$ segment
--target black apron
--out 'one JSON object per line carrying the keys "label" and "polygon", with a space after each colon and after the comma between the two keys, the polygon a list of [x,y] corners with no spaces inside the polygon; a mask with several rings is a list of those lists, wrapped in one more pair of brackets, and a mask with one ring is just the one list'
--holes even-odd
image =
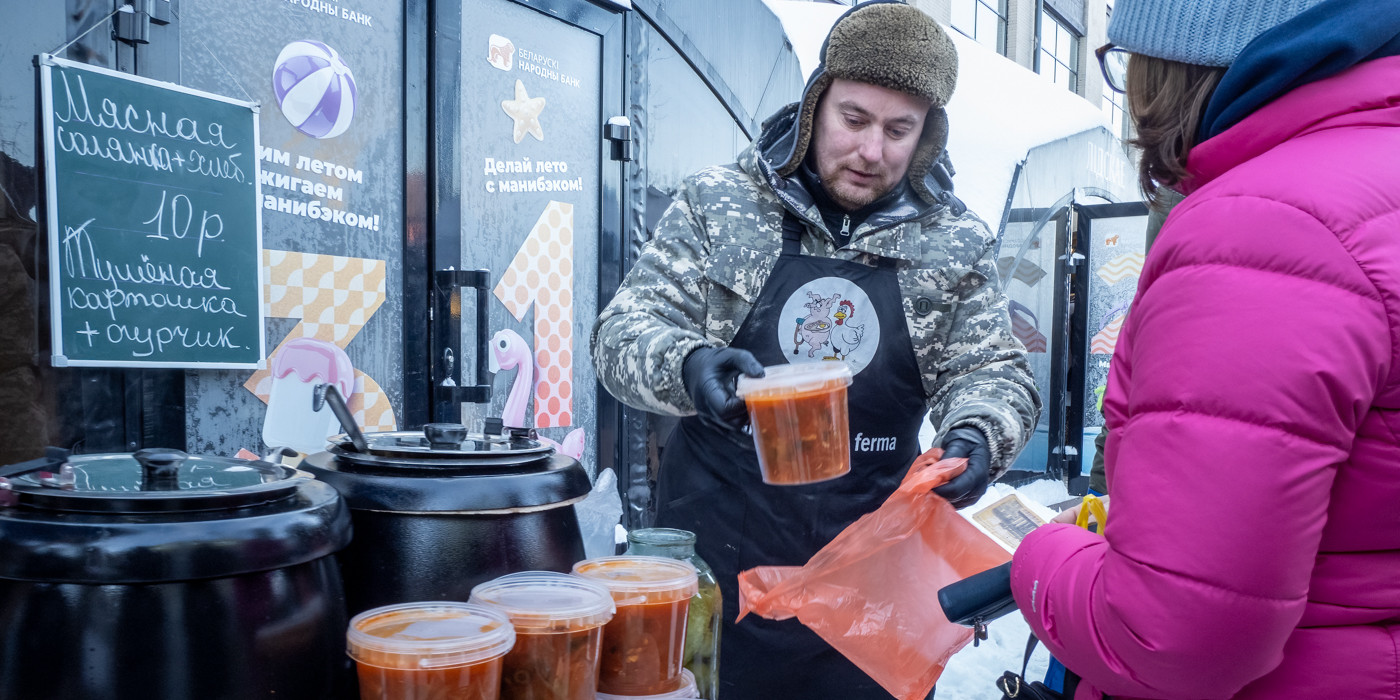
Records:
{"label": "black apron", "polygon": [[801,224],[788,213],[784,219],[782,255],[730,346],[749,350],[764,366],[844,358],[856,373],[848,392],[852,472],[828,482],[799,486],[769,486],[762,482],[755,452],[735,446],[693,417],[683,418],[665,446],[660,473],[658,525],[695,531],[697,552],[714,570],[724,596],[719,695],[726,700],[782,698],[889,699],[891,695],[797,620],[770,621],[751,614],[738,624],[737,573],[760,565],[801,565],[859,517],[876,509],[894,491],[919,451],[918,434],[925,411],[923,388],[902,305],[893,259],[881,259],[879,266],[801,255]]}

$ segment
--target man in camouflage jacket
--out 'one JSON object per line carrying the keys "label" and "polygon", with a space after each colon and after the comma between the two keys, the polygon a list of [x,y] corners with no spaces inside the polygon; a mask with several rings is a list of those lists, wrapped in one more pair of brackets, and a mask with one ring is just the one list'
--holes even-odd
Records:
{"label": "man in camouflage jacket", "polygon": [[[967,471],[934,491],[959,506],[973,503],[1020,452],[1038,419],[1039,401],[1022,345],[1011,333],[1007,301],[999,290],[994,235],[951,192],[944,107],[956,78],[956,50],[941,28],[919,10],[901,3],[861,3],[836,22],[801,101],[774,114],[735,164],[709,167],[687,178],[615,297],[599,315],[591,338],[598,378],[607,390],[630,407],[684,417],[662,452],[658,524],[697,532],[696,551],[713,567],[724,595],[721,695],[732,698],[793,697],[889,698],[889,694],[796,621],[747,620],[737,625],[736,573],[757,565],[800,565],[850,523],[874,509],[892,492],[918,452],[917,430],[925,410],[947,455],[968,457]],[[738,374],[763,375],[763,364],[816,362],[827,358],[854,362],[856,377],[850,388],[851,474],[826,482],[798,487],[765,485],[759,478],[752,439],[741,432],[747,417],[734,389]],[[815,317],[837,333],[859,319],[879,330],[878,340],[802,334],[803,322]],[[856,358],[851,340],[876,356]],[[839,299],[851,305],[836,316],[830,307]]]}
{"label": "man in camouflage jacket", "polygon": [[767,120],[757,141],[739,155],[738,163],[706,168],[686,179],[646,248],[593,327],[592,344],[599,380],[610,393],[630,406],[665,415],[692,416],[696,410],[682,377],[682,363],[696,348],[725,346],[733,339],[779,255],[784,209],[805,222],[804,253],[864,262],[880,257],[896,259],[905,315],[913,339],[929,409],[928,420],[940,431],[935,445],[952,429],[968,425],[984,432],[991,452],[990,477],[999,476],[1021,450],[1038,420],[1039,400],[1022,345],[1011,333],[1006,299],[999,290],[995,238],[985,223],[953,196],[945,158],[946,118],[937,107],[929,120],[942,123],[926,129],[902,195],[871,215],[852,232],[850,243],[840,248],[801,177],[793,177],[800,106],[815,99],[821,73],[817,73],[802,103],[790,105]]}

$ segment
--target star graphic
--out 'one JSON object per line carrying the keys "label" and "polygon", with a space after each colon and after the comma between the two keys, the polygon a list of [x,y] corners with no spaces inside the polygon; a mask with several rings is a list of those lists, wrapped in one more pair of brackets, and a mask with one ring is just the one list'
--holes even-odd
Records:
{"label": "star graphic", "polygon": [[511,100],[504,100],[501,104],[503,109],[514,121],[514,128],[513,135],[515,143],[520,143],[527,132],[538,140],[543,141],[544,135],[539,119],[539,115],[545,107],[546,101],[543,97],[530,98],[522,81],[517,79],[515,86],[515,98]]}

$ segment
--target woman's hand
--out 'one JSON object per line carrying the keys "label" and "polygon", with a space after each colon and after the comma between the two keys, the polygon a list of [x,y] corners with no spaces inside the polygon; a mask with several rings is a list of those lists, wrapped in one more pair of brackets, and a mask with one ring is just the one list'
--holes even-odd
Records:
{"label": "woman's hand", "polygon": [[[1056,523],[1076,524],[1080,512],[1084,506],[1082,502],[1080,504],[1065,510],[1056,515],[1050,522]],[[1107,517],[1109,506],[1109,496],[1104,496],[1099,498],[1104,508],[1105,519]],[[1090,514],[1090,522],[1097,522],[1097,518]]]}

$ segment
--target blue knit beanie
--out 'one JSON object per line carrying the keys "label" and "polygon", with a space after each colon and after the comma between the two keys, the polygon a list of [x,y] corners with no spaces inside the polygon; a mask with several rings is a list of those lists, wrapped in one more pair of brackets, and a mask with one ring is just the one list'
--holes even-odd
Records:
{"label": "blue knit beanie", "polygon": [[1131,52],[1191,64],[1223,67],[1231,64],[1247,44],[1269,29],[1326,0],[1116,0],[1108,28],[1108,41]]}

